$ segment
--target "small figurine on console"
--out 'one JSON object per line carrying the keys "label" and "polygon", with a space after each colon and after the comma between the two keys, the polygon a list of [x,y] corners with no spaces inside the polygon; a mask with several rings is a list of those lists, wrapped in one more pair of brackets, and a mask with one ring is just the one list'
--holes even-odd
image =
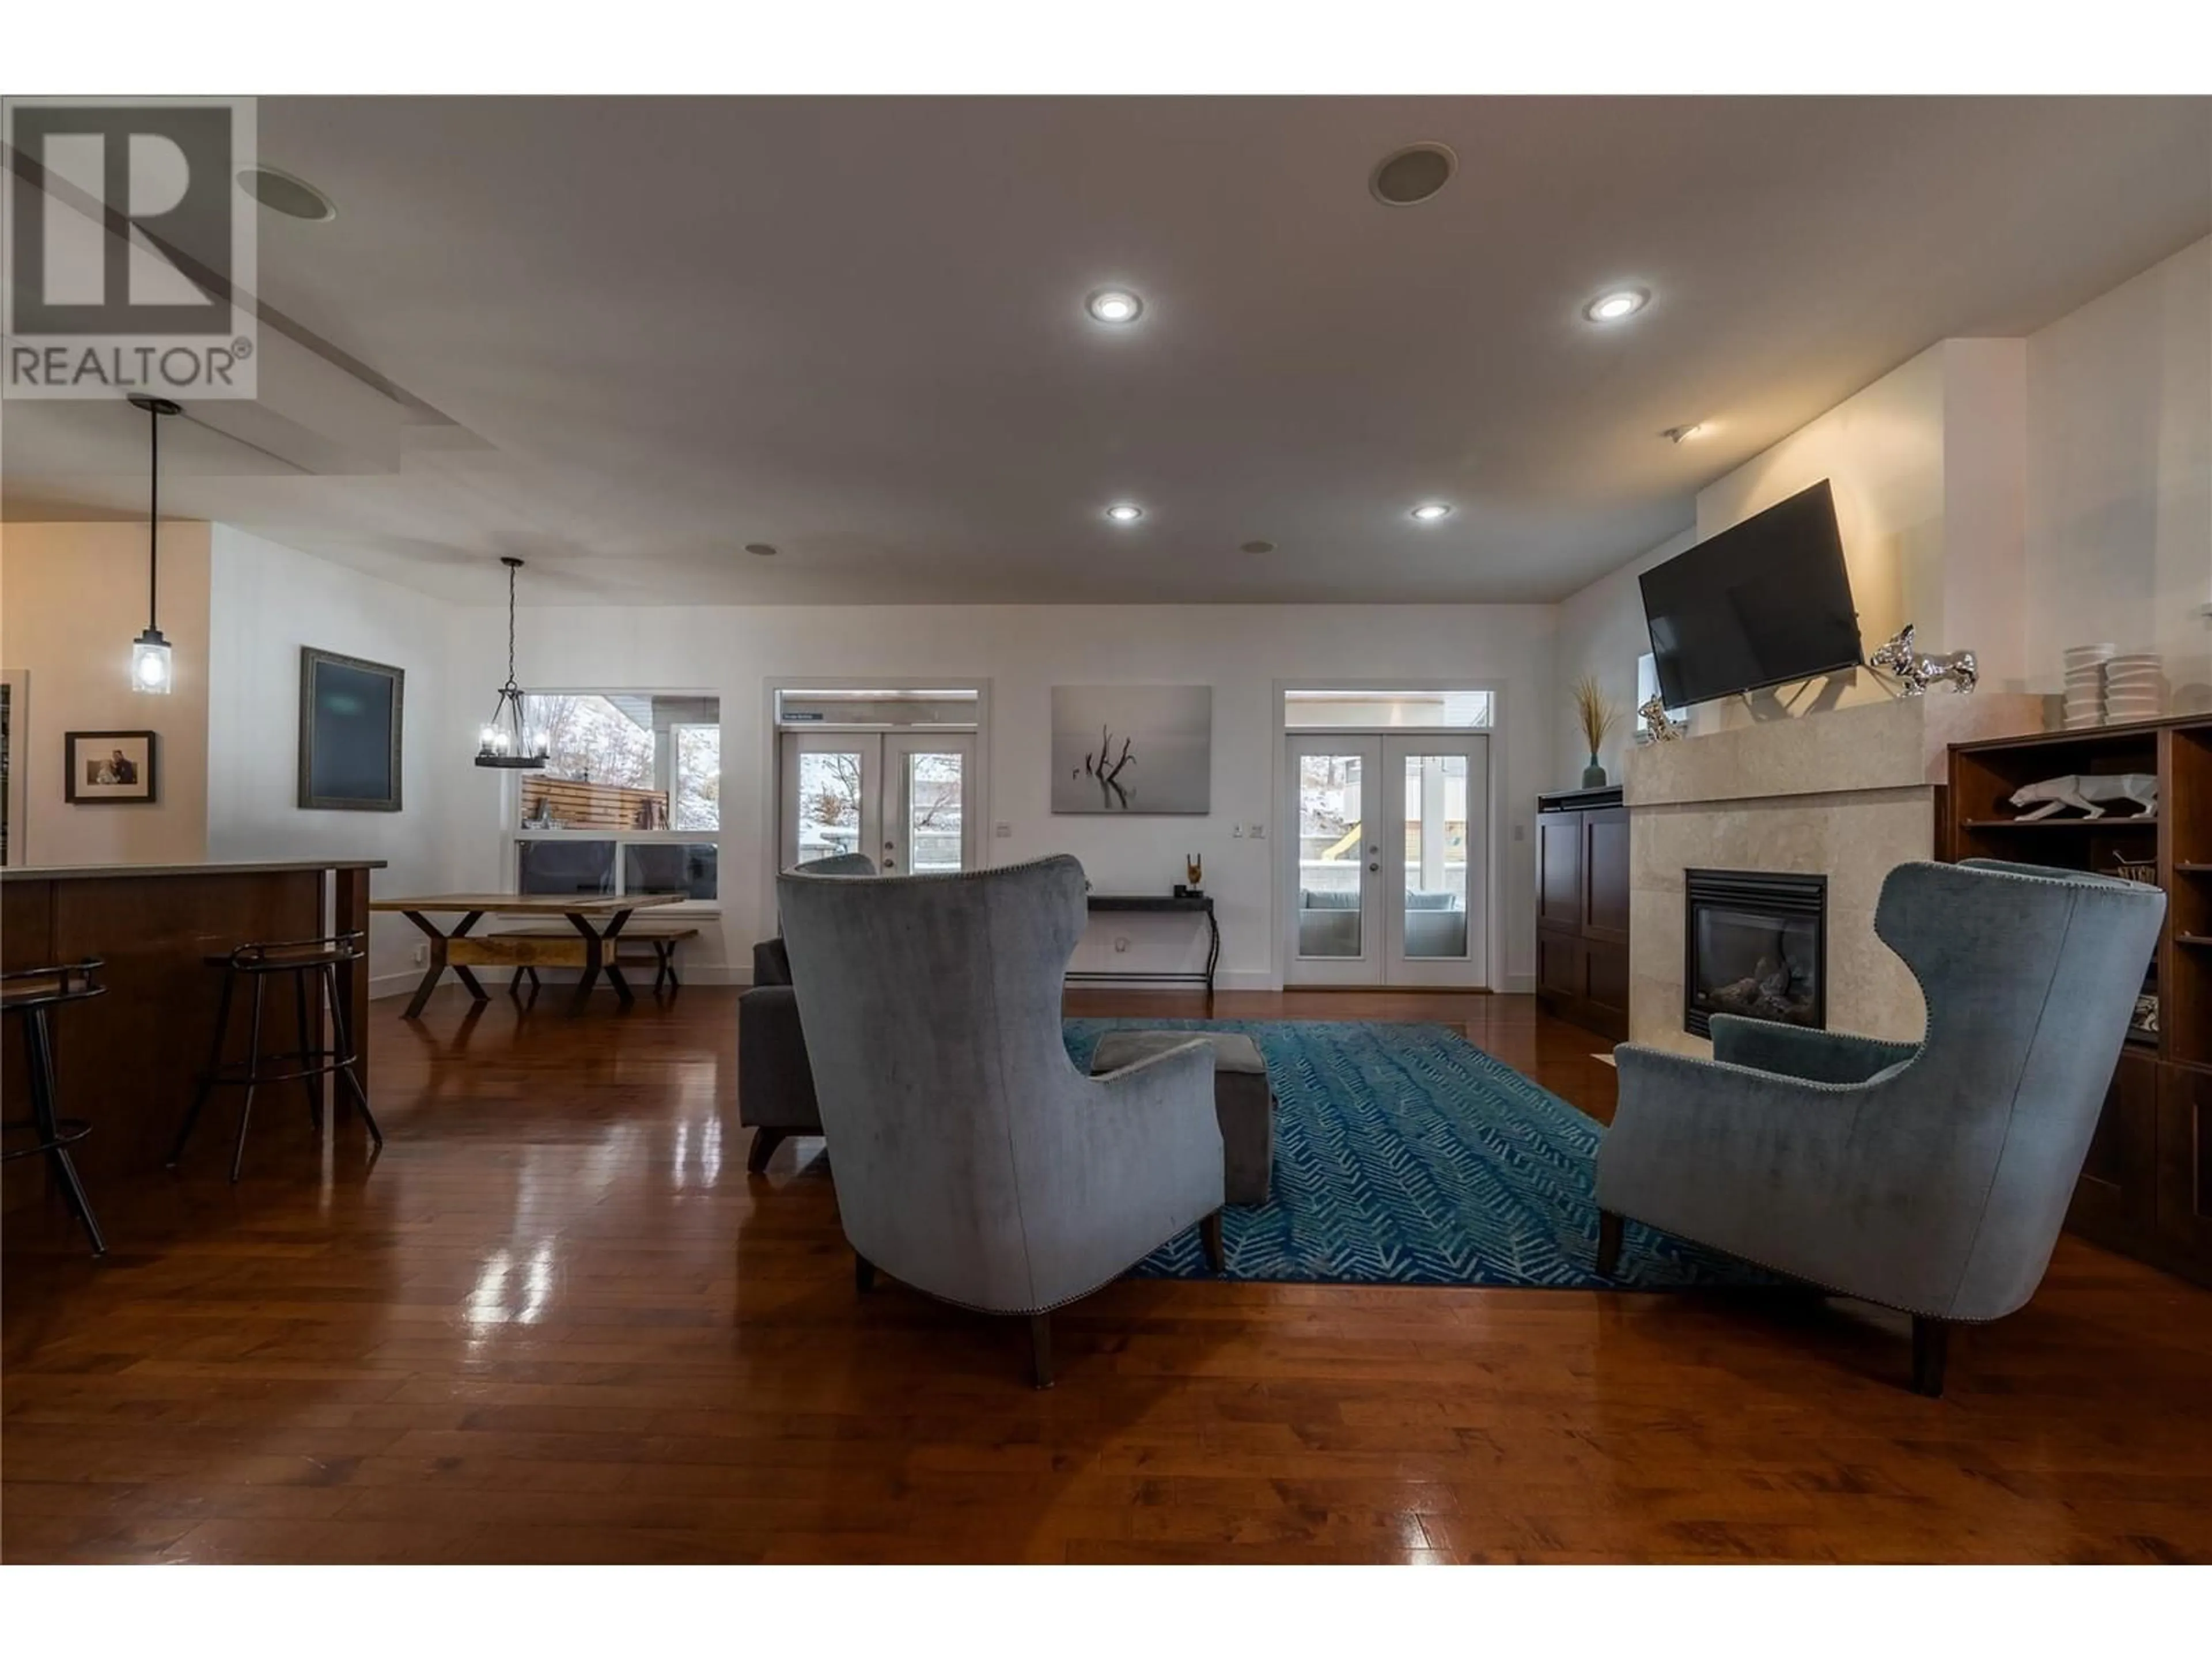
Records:
{"label": "small figurine on console", "polygon": [[1869,660],[1871,667],[1890,672],[1898,679],[1905,697],[1921,696],[1933,682],[1948,680],[1955,692],[1966,693],[1973,691],[1979,678],[1975,655],[1972,651],[1960,651],[1940,656],[1918,653],[1917,649],[1915,624],[1907,623],[1899,635],[1876,649]]}
{"label": "small figurine on console", "polygon": [[2156,812],[2160,796],[2156,775],[2127,774],[2124,775],[2060,776],[2025,786],[2008,798],[2014,808],[2034,807],[2020,813],[2015,822],[2032,822],[2048,817],[2066,808],[2077,808],[2091,819],[2105,817],[2104,803],[2131,801],[2142,808],[2142,817]]}

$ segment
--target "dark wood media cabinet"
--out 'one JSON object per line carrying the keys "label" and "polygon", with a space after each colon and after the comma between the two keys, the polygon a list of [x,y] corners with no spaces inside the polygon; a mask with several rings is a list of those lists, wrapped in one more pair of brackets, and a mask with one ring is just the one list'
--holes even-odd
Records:
{"label": "dark wood media cabinet", "polygon": [[1618,1042],[1628,1036],[1630,971],[1630,823],[1620,787],[1541,793],[1537,819],[1538,898],[1537,1000],[1544,1011]]}
{"label": "dark wood media cabinet", "polygon": [[[2123,1052],[2068,1218],[2069,1229],[2109,1248],[2212,1285],[2212,714],[1953,745],[1937,847],[1949,860],[1978,856],[2116,874],[2123,863],[2154,878],[2168,896],[2167,917],[2142,989],[2158,1000],[2158,1030],[2132,1033]],[[2072,813],[2021,823],[2006,799],[2020,787],[2060,775],[2153,773],[2159,780],[2158,808],[2149,815],[2124,802],[2094,820]]]}

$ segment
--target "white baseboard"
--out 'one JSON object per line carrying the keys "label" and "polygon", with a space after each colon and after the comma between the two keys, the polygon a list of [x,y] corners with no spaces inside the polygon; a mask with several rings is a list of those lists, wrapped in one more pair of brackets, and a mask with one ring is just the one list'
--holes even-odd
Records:
{"label": "white baseboard", "polygon": [[1217,970],[1216,985],[1218,990],[1257,991],[1273,991],[1281,988],[1279,975],[1266,970]]}
{"label": "white baseboard", "polygon": [[1535,976],[1532,974],[1505,975],[1498,990],[1502,994],[1533,994],[1536,988]]}

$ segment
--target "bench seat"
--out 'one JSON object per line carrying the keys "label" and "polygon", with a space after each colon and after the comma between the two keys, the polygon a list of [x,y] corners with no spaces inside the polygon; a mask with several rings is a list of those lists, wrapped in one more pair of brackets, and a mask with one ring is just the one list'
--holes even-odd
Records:
{"label": "bench seat", "polygon": [[[699,926],[676,919],[633,918],[612,940],[611,959],[617,963],[624,959],[625,946],[644,947],[629,954],[629,962],[652,961],[655,968],[653,989],[679,986],[675,957],[678,945],[699,935]],[[538,967],[585,967],[586,943],[573,926],[563,923],[529,923],[501,927],[483,937],[488,939],[526,939],[538,942],[528,962],[517,964],[510,979],[509,992],[519,991],[526,975],[534,991],[539,986]]]}

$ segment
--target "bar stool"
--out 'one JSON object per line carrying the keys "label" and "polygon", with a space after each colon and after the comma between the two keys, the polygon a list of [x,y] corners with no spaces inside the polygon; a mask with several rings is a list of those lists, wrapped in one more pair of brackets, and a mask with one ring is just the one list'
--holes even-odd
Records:
{"label": "bar stool", "polygon": [[56,1079],[48,1012],[54,1007],[103,995],[106,988],[94,978],[104,963],[97,957],[74,963],[0,974],[0,1011],[22,1018],[32,1111],[31,1118],[5,1126],[9,1129],[31,1128],[40,1136],[37,1144],[0,1153],[0,1161],[44,1154],[71,1211],[84,1226],[94,1258],[106,1255],[105,1242],[67,1147],[88,1135],[92,1126],[86,1120],[58,1117],[55,1107]]}
{"label": "bar stool", "polygon": [[[301,1081],[307,1099],[310,1119],[319,1129],[323,1118],[313,1079],[334,1073],[349,1090],[376,1148],[385,1143],[354,1068],[356,1056],[337,979],[337,967],[365,960],[360,932],[316,939],[241,945],[229,953],[207,956],[204,964],[224,969],[220,1006],[209,1060],[167,1164],[176,1169],[212,1089],[221,1085],[244,1088],[230,1176],[233,1184],[239,1181],[255,1091],[261,1084]],[[299,1043],[291,1052],[263,1053],[262,1035],[264,991],[271,975],[291,975]],[[228,1066],[222,1060],[234,991],[241,975],[252,983],[252,1004],[247,1057]],[[308,985],[317,978],[328,996],[334,1043],[330,1048],[313,1048]],[[296,1070],[264,1070],[264,1061],[296,1061]]]}

